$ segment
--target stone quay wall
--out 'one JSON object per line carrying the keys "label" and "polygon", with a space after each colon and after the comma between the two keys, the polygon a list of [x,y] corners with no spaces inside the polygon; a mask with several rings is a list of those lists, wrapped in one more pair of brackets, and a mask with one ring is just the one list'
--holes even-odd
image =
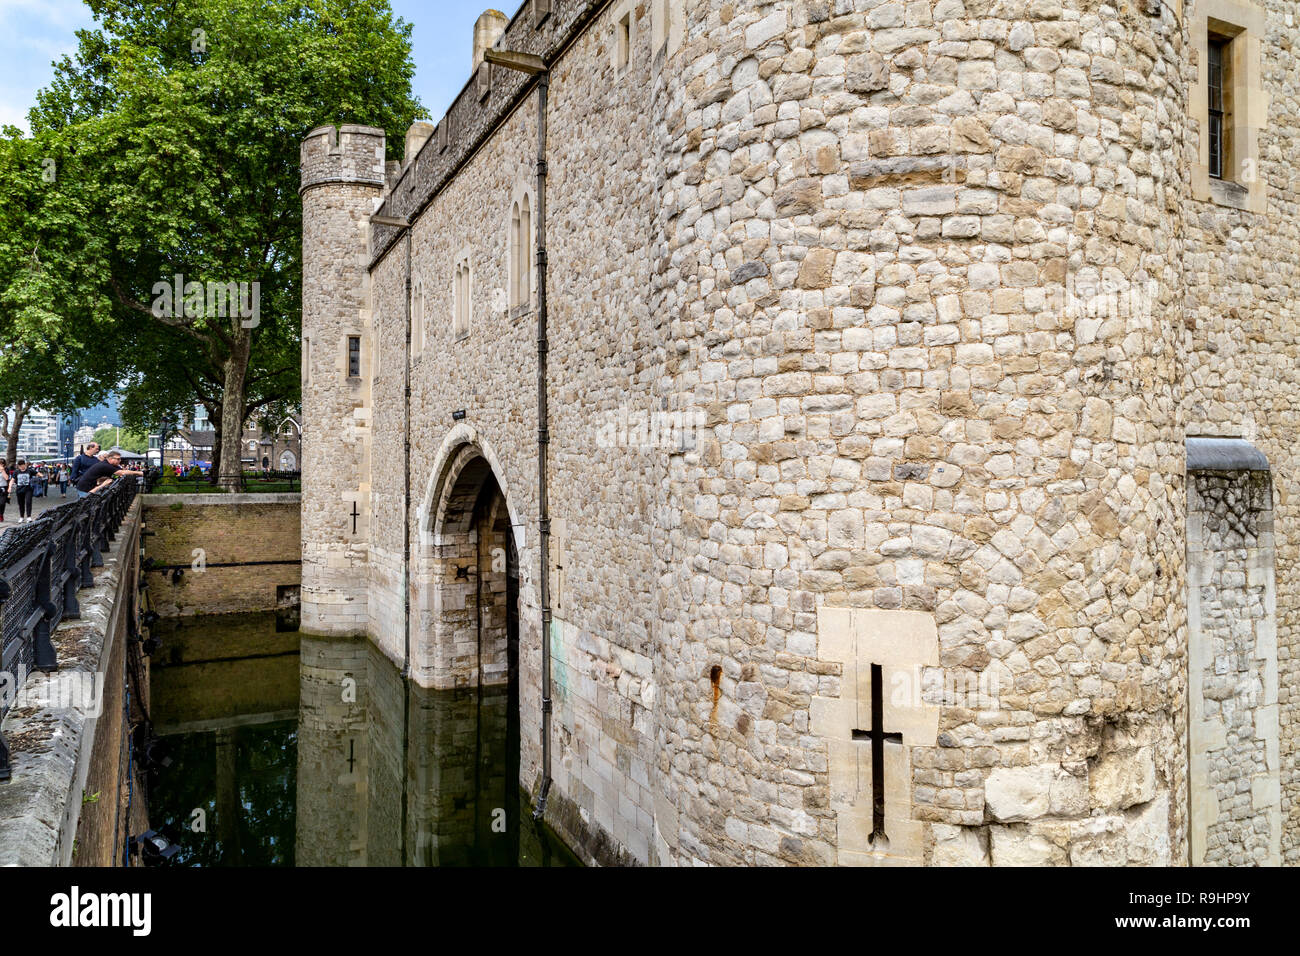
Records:
{"label": "stone quay wall", "polygon": [[[163,618],[275,610],[285,604],[296,604],[301,583],[301,498],[300,494],[147,495],[142,498],[145,528],[144,555],[153,564],[146,574],[152,606]],[[182,571],[179,580],[173,580],[176,570]]]}
{"label": "stone quay wall", "polygon": [[[94,584],[79,591],[80,617],[61,622],[52,635],[60,670],[49,674],[28,674],[18,704],[6,714],[3,730],[12,748],[12,780],[0,785],[0,866],[123,866],[127,858],[127,838],[149,829],[140,780],[128,781],[129,728],[148,709],[148,661],[132,648],[132,616],[138,612],[141,498],[135,499],[100,567],[93,570]],[[80,690],[95,687],[94,696],[84,698]]]}

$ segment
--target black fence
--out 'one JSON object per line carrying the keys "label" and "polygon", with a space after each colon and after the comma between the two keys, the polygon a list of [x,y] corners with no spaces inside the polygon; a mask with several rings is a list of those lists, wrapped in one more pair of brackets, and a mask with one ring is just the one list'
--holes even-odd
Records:
{"label": "black fence", "polygon": [[242,488],[246,491],[257,492],[259,484],[287,484],[291,492],[301,490],[301,471],[268,471],[266,472],[246,472],[243,476]]}
{"label": "black fence", "polygon": [[[9,528],[0,538],[0,670],[8,679],[0,678],[0,721],[12,703],[24,675],[34,670],[50,673],[59,667],[51,634],[62,620],[80,617],[77,590],[93,584],[92,568],[103,566],[103,552],[109,547],[139,489],[140,479],[123,476],[103,491],[46,511],[29,524]],[[0,734],[0,783],[10,778],[8,746]]]}
{"label": "black fence", "polygon": [[[232,476],[240,491],[255,492],[265,485],[286,486],[291,493],[301,490],[301,471],[241,472],[238,476]],[[154,468],[147,473],[147,480],[150,491],[161,493],[189,493],[200,490],[209,490],[217,484],[209,475],[193,477],[189,473],[169,478],[164,482],[162,474],[158,469]]]}

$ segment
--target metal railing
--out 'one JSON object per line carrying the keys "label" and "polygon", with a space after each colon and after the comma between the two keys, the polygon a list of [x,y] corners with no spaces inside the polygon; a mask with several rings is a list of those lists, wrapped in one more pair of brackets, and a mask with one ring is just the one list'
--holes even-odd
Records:
{"label": "metal railing", "polygon": [[[103,566],[103,552],[108,549],[140,487],[140,479],[122,476],[107,489],[46,511],[30,523],[10,528],[0,537],[0,675],[0,721],[12,704],[26,674],[34,670],[51,673],[59,666],[51,635],[62,620],[79,618],[78,589],[93,585],[92,568]],[[10,778],[8,746],[0,733],[0,783]]]}
{"label": "metal railing", "polygon": [[[290,492],[301,490],[301,471],[258,472],[244,472],[230,476],[222,475],[219,484],[229,484],[237,486],[240,491],[257,491],[260,484],[287,484]],[[161,474],[151,470],[146,477],[149,491],[176,493],[182,494],[193,491],[200,486],[209,486],[215,484],[208,476],[192,477],[188,475],[176,476],[163,482]]]}
{"label": "metal railing", "polygon": [[265,483],[288,484],[290,491],[292,492],[301,488],[301,471],[288,471],[279,470],[244,474],[242,487],[247,491],[256,491],[259,483]]}

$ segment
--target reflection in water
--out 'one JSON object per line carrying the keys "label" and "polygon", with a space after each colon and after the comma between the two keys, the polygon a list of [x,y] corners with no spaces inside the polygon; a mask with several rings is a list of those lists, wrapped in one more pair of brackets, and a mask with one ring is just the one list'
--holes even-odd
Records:
{"label": "reflection in water", "polygon": [[[164,641],[151,675],[154,721],[171,763],[150,774],[150,824],[183,847],[174,865],[315,866],[371,865],[478,866],[576,865],[571,853],[547,831],[535,828],[518,786],[518,727],[510,689],[431,691],[413,686],[369,641],[310,637],[275,632],[275,615],[240,615],[205,619],[158,632]],[[296,696],[296,717],[284,708]]]}

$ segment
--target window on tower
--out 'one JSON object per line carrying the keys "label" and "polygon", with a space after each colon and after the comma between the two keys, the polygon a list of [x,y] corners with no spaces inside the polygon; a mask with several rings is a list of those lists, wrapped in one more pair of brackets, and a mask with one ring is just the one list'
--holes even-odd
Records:
{"label": "window on tower", "polygon": [[455,270],[453,292],[453,335],[457,340],[469,335],[471,308],[471,299],[472,291],[470,258],[466,254],[457,265]]}
{"label": "window on tower", "polygon": [[348,347],[347,352],[348,378],[360,378],[361,374],[361,340],[360,336],[349,336],[347,341]]}
{"label": "window on tower", "polygon": [[1230,152],[1230,125],[1226,121],[1229,114],[1231,87],[1228,76],[1230,39],[1211,34],[1208,39],[1207,89],[1208,93],[1209,139],[1209,173],[1212,178],[1225,179],[1225,170]]}

